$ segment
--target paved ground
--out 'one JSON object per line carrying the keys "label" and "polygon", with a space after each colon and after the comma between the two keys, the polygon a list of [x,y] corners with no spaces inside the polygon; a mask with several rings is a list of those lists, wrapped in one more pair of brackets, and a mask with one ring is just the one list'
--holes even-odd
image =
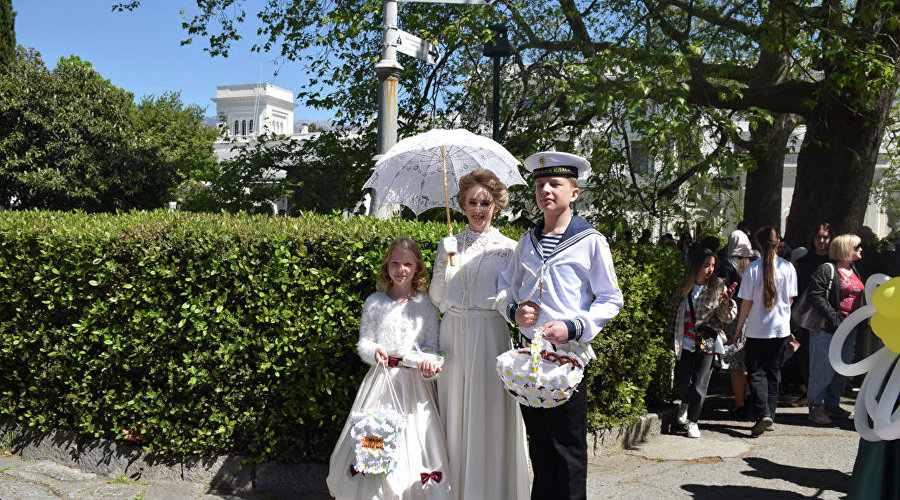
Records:
{"label": "paved ground", "polygon": [[[804,498],[843,499],[848,488],[859,439],[849,419],[835,419],[837,426],[821,427],[806,421],[806,407],[781,406],[775,419],[775,430],[757,438],[750,437],[751,422],[735,420],[726,411],[731,399],[713,397],[708,400],[700,426],[702,438],[689,440],[682,432],[654,437],[635,449],[611,455],[602,464],[590,466],[588,482],[588,499],[711,500],[765,499],[770,500],[788,500]],[[846,398],[843,408],[852,410],[853,401]]]}
{"label": "paved ground", "polygon": [[[725,411],[731,400],[722,396],[710,396],[699,426],[703,435],[700,439],[690,439],[678,431],[653,438],[635,449],[611,454],[589,468],[588,499],[711,500],[767,499],[772,500],[789,500],[812,497],[825,500],[843,498],[848,486],[859,438],[848,419],[837,419],[838,426],[819,427],[807,422],[805,407],[792,407],[786,397],[777,417],[775,430],[757,438],[750,438],[750,422],[735,420]],[[209,491],[205,484],[169,481],[136,482],[123,479],[102,478],[46,461],[24,461],[16,457],[0,455],[0,500],[32,500],[70,498],[103,499],[270,499],[299,497],[258,494],[225,494]],[[299,500],[321,500],[330,498],[325,491],[304,496]],[[844,408],[852,409],[852,400],[846,398]]]}

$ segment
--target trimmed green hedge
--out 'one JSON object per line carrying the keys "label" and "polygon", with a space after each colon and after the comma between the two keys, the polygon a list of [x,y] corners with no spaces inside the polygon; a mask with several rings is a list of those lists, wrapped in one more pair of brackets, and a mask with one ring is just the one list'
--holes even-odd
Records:
{"label": "trimmed green hedge", "polygon": [[[389,241],[403,234],[419,241],[430,265],[436,245],[447,229],[441,224],[306,214],[296,219],[158,212],[108,215],[30,211],[0,213],[0,420],[44,431],[55,428],[98,437],[141,440],[148,450],[160,455],[243,453],[261,460],[327,460],[365,370],[355,351],[362,302],[374,290],[375,272]],[[604,426],[633,418],[644,410],[645,400],[661,401],[667,397],[669,356],[660,339],[667,300],[679,272],[677,255],[653,246],[613,249],[627,306],[594,344],[601,362],[591,364],[591,426]],[[519,229],[503,228],[513,238]]]}

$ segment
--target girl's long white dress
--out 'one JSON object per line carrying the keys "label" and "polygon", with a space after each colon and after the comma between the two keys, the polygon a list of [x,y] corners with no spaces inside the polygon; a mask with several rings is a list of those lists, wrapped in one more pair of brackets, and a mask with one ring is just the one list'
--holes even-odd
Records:
{"label": "girl's long white dress", "polygon": [[[368,297],[364,305],[360,325],[359,354],[364,362],[373,365],[361,383],[351,411],[385,408],[396,410],[407,416],[406,425],[399,443],[399,467],[387,474],[364,474],[355,470],[355,446],[349,435],[351,422],[348,418],[330,459],[329,472],[326,481],[331,495],[338,499],[451,499],[450,492],[452,473],[449,469],[445,438],[438,413],[435,385],[432,380],[426,380],[416,368],[402,367],[386,368],[374,364],[375,347],[381,347],[392,357],[400,358],[413,350],[416,342],[422,347],[439,348],[437,311],[423,292],[404,303],[395,301],[382,292],[377,292]],[[389,379],[392,383],[401,407],[397,409],[387,386]]]}
{"label": "girl's long white dress", "polygon": [[496,310],[495,301],[498,274],[506,268],[517,243],[493,228],[483,234],[467,230],[457,235],[459,250],[455,257],[455,266],[449,266],[447,254],[440,249],[434,267],[430,295],[443,314],[440,326],[440,342],[445,355],[444,371],[438,381],[438,394],[452,472],[452,489],[455,499],[526,499],[531,496],[524,425],[518,405],[505,391],[496,371],[496,357],[512,347],[508,323]]}

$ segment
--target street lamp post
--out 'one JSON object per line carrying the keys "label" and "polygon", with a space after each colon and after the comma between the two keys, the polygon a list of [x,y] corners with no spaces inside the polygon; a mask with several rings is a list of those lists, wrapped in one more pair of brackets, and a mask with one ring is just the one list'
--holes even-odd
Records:
{"label": "street lamp post", "polygon": [[488,27],[495,33],[494,37],[485,43],[483,55],[492,58],[493,62],[493,88],[492,111],[492,139],[499,142],[499,120],[500,98],[500,77],[501,59],[512,54],[512,49],[507,37],[507,27],[502,24],[495,24]]}
{"label": "street lamp post", "polygon": [[[378,92],[377,143],[375,162],[397,142],[398,94],[399,78],[403,68],[397,61],[397,50],[432,64],[436,64],[439,54],[436,46],[399,29],[398,24],[398,0],[383,0],[382,59],[374,66],[379,82]],[[409,2],[448,4],[489,5],[496,0],[402,0]],[[381,218],[389,217],[389,211],[379,211],[377,204],[378,194],[373,190],[370,197],[369,214]],[[499,78],[499,67],[495,66],[495,79]],[[500,91],[495,87],[495,94]]]}

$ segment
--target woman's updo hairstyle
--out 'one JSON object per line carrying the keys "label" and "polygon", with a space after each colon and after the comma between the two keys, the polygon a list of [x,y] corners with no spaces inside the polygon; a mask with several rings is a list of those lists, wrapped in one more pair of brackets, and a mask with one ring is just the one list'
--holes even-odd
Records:
{"label": "woman's updo hairstyle", "polygon": [[509,196],[507,186],[501,182],[494,172],[486,169],[480,169],[463,176],[459,181],[459,191],[456,198],[459,206],[464,212],[465,208],[465,198],[471,188],[476,185],[483,185],[490,193],[496,208],[495,213],[498,212],[507,206],[509,202]]}

